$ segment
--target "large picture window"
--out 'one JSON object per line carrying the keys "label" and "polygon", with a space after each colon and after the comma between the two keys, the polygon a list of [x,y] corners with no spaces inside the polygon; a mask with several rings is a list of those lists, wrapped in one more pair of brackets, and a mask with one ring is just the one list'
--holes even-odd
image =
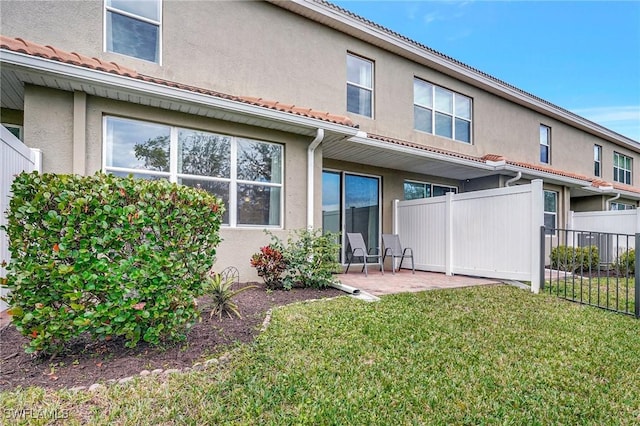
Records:
{"label": "large picture window", "polygon": [[161,0],[105,0],[105,50],[153,62],[160,63],[161,30]]}
{"label": "large picture window", "polygon": [[628,156],[615,152],[614,153],[614,160],[613,173],[614,181],[617,182],[630,185],[632,184],[632,158]]}
{"label": "large picture window", "polygon": [[414,82],[414,125],[416,130],[425,132],[467,143],[471,143],[472,103],[470,98],[419,79],[415,77]]}
{"label": "large picture window", "polygon": [[348,53],[347,58],[347,111],[368,117],[372,117],[373,111],[373,62]]}
{"label": "large picture window", "polygon": [[223,218],[224,223],[231,226],[282,226],[283,147],[277,144],[213,133],[115,117],[105,117],[105,140],[104,171],[125,177],[132,173],[136,178],[165,179],[185,185],[204,189],[223,200],[227,209]]}

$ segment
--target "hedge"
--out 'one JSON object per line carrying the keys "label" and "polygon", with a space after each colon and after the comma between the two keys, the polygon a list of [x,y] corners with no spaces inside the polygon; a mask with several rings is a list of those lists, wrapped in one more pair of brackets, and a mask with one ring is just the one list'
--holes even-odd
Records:
{"label": "hedge", "polygon": [[127,346],[134,347],[141,339],[155,345],[166,339],[181,339],[198,316],[194,298],[202,294],[204,278],[214,262],[215,250],[220,241],[218,233],[224,209],[222,202],[204,191],[160,180],[144,180],[101,174],[90,176],[39,174],[33,173],[18,174],[12,186],[12,194],[6,227],[13,259],[8,266],[7,287],[12,291],[7,299],[16,329],[31,340],[27,352],[41,351],[48,352],[60,350],[70,340],[87,333],[92,339],[107,340],[122,336]]}

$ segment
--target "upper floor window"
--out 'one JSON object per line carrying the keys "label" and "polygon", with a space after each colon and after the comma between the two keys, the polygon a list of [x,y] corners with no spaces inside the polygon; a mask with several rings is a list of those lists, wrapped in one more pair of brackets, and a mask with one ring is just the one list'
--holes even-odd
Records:
{"label": "upper floor window", "polygon": [[470,98],[414,77],[414,126],[416,130],[425,132],[467,143],[471,143],[472,103]]}
{"label": "upper floor window", "polygon": [[373,62],[347,53],[347,111],[372,118],[373,108]]}
{"label": "upper floor window", "polygon": [[599,145],[594,145],[594,175],[597,177],[601,177],[601,171],[602,151],[602,147]]}
{"label": "upper floor window", "polygon": [[545,190],[544,193],[544,218],[545,234],[550,235],[555,235],[555,228],[557,228],[557,204],[558,192]]}
{"label": "upper floor window", "polygon": [[105,0],[105,50],[153,62],[160,63],[161,29],[161,0]]}
{"label": "upper floor window", "polygon": [[404,181],[404,199],[409,200],[427,198],[444,195],[449,192],[457,193],[457,187],[442,185],[438,185],[424,182],[414,181]]}
{"label": "upper floor window", "polygon": [[632,158],[622,154],[614,152],[614,156],[613,175],[614,181],[625,184],[632,185]]}
{"label": "upper floor window", "polygon": [[610,210],[631,210],[636,208],[636,206],[634,205],[624,203],[612,202],[610,204]]}
{"label": "upper floor window", "polygon": [[551,133],[551,128],[544,125],[540,125],[540,163],[550,164],[550,155]]}
{"label": "upper floor window", "polygon": [[123,176],[132,174],[136,177],[150,179],[165,179],[185,185],[204,189],[223,200],[226,208],[222,223],[232,226],[281,226],[282,221],[283,159],[283,147],[277,144],[153,123],[113,117],[105,117],[105,140],[104,171]]}

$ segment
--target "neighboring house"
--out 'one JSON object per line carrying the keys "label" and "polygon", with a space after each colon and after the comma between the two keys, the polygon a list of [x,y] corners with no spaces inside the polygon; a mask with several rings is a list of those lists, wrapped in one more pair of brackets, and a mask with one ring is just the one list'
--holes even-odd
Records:
{"label": "neighboring house", "polygon": [[619,195],[610,208],[635,208],[640,198],[640,178],[634,169],[640,162],[640,144],[409,39],[324,1],[196,2],[160,1],[1,2],[1,120],[30,147],[42,149],[44,172],[91,174],[98,171],[149,178],[165,178],[187,185],[200,186],[223,198],[228,207],[217,266],[236,265],[246,279],[255,277],[249,266],[249,256],[268,240],[263,228],[284,236],[287,230],[311,226],[333,231],[362,231],[370,247],[379,245],[379,233],[391,231],[391,200],[436,196],[450,191],[465,192],[543,179],[545,191],[545,222],[551,226],[564,226],[569,210],[605,210],[611,198]]}

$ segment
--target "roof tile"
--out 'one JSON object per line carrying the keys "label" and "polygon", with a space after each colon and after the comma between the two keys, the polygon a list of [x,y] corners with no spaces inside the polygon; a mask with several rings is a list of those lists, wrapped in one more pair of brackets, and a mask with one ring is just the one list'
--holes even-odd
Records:
{"label": "roof tile", "polygon": [[106,62],[94,57],[93,58],[74,52],[68,52],[49,46],[45,46],[19,38],[12,38],[0,35],[0,48],[15,52],[26,54],[73,65],[114,74],[164,86],[248,104],[292,114],[351,127],[357,127],[349,117],[316,111],[310,108],[303,108],[275,101],[271,101],[253,97],[234,96],[203,88],[183,84],[137,73],[136,71],[113,62]]}

